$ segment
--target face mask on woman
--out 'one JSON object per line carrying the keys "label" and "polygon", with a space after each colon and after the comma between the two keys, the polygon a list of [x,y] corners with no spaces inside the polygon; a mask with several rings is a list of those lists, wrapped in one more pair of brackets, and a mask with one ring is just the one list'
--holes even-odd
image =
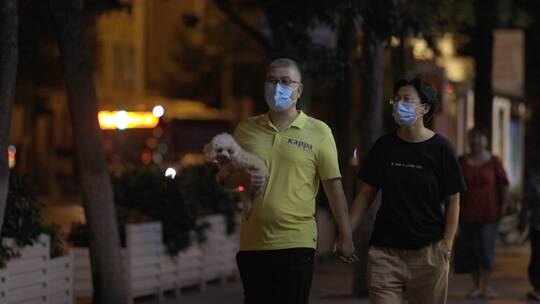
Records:
{"label": "face mask on woman", "polygon": [[416,113],[416,108],[423,105],[423,104],[418,105],[401,101],[393,103],[393,116],[395,121],[398,125],[407,127],[412,125],[417,121],[418,117]]}

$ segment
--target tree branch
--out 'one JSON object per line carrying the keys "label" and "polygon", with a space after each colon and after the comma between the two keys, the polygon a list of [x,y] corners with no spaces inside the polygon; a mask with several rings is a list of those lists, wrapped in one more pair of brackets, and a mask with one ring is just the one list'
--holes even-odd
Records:
{"label": "tree branch", "polygon": [[253,38],[264,48],[268,54],[272,48],[271,42],[265,37],[256,29],[244,20],[239,14],[234,11],[228,3],[228,1],[215,0],[214,2],[217,6],[223,13],[229,17],[229,19],[241,29]]}

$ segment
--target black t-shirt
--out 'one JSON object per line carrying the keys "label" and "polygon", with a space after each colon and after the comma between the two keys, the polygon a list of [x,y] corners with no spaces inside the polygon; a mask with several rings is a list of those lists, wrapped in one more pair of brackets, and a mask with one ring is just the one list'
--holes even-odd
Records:
{"label": "black t-shirt", "polygon": [[399,138],[396,134],[392,133],[379,138],[367,156],[358,175],[361,180],[368,184],[381,190],[382,198],[382,204],[377,213],[374,229],[371,240],[371,245],[402,249],[418,249],[426,246],[443,238],[445,223],[445,205],[449,196],[465,190],[465,183],[453,148],[445,138],[437,134],[424,142],[414,143],[407,142]]}

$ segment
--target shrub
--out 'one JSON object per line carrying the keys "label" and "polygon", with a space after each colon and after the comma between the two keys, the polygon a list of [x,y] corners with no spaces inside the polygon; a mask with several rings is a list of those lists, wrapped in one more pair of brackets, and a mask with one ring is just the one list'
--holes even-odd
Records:
{"label": "shrub", "polygon": [[[47,226],[42,224],[41,211],[42,205],[37,201],[36,196],[25,177],[22,177],[12,172],[9,179],[9,188],[4,218],[4,223],[0,235],[0,239],[9,238],[13,239],[18,247],[31,246],[36,242],[41,234],[45,234],[49,235],[50,239],[51,257],[55,257],[63,254],[63,243],[58,234],[59,227],[57,225]],[[17,252],[12,248],[0,244],[0,267],[4,267],[7,260],[17,256]]]}

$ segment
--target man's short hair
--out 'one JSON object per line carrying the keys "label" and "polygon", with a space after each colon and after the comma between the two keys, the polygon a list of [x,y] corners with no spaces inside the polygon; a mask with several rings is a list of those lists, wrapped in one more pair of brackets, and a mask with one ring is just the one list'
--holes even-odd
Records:
{"label": "man's short hair", "polygon": [[295,69],[298,73],[300,82],[302,78],[302,74],[298,64],[294,61],[288,58],[279,58],[274,60],[269,64],[267,72],[268,72],[273,69],[276,68],[286,67]]}

